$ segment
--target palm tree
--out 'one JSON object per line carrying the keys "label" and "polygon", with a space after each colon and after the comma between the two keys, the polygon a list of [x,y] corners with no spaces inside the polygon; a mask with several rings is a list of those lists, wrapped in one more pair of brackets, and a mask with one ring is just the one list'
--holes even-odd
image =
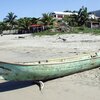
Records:
{"label": "palm tree", "polygon": [[4,18],[4,22],[8,24],[6,25],[10,28],[8,29],[14,29],[14,27],[16,24],[16,20],[17,16],[13,13],[12,12],[8,13],[9,14],[5,17],[7,18]]}
{"label": "palm tree", "polygon": [[32,19],[31,17],[31,23],[33,24],[37,24],[37,23],[40,19],[41,18],[37,18],[33,17]]}
{"label": "palm tree", "polygon": [[3,22],[0,22],[0,31],[7,30],[9,29],[9,26],[8,28],[7,23]]}
{"label": "palm tree", "polygon": [[23,18],[18,19],[18,28],[19,30],[28,31],[29,30],[29,26],[32,24],[31,19],[32,18],[25,17]]}
{"label": "palm tree", "polygon": [[77,20],[78,25],[80,26],[84,25],[87,20],[88,20],[88,16],[87,9],[86,7],[82,6],[82,9],[81,7],[78,13]]}
{"label": "palm tree", "polygon": [[66,22],[71,26],[77,26],[77,22],[76,21],[77,15],[74,14],[69,16],[64,16],[64,18],[62,19],[65,23]]}
{"label": "palm tree", "polygon": [[45,25],[49,25],[47,26],[52,25],[53,25],[54,20],[50,15],[49,13],[45,13],[41,15],[43,16],[41,20],[44,24]]}

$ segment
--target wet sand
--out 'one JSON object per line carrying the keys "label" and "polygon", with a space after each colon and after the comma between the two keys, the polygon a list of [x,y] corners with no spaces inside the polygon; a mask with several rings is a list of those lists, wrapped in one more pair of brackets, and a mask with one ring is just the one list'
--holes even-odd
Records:
{"label": "wet sand", "polygon": [[[31,36],[30,34],[26,34],[24,35],[5,35],[0,37],[0,61],[15,62],[30,62],[42,60],[57,58],[76,55],[91,52],[95,52],[100,51],[100,36],[97,36],[89,34],[73,34],[67,35],[69,34],[64,35],[46,36],[40,36],[42,37],[36,36]],[[4,80],[0,80],[0,100],[8,100],[6,99],[13,100],[34,100],[32,99],[41,100],[52,100],[50,99],[57,100],[67,100],[65,99],[72,100],[100,100],[100,95],[99,97],[100,91],[100,71],[98,67],[97,69],[95,69],[72,75],[57,79],[46,82],[45,81],[45,86],[41,93],[37,85],[32,85],[32,82],[6,82],[6,84]]]}

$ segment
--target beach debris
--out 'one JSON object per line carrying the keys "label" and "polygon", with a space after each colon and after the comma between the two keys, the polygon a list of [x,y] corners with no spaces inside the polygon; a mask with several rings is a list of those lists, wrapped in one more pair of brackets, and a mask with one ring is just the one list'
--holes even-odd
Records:
{"label": "beach debris", "polygon": [[3,34],[0,35],[3,36]]}
{"label": "beach debris", "polygon": [[23,36],[18,36],[18,38],[26,38]]}
{"label": "beach debris", "polygon": [[71,53],[79,53],[75,51],[73,52],[68,52]]}
{"label": "beach debris", "polygon": [[26,53],[30,53],[28,50]]}
{"label": "beach debris", "polygon": [[96,53],[92,55],[91,54],[91,58],[93,58],[97,56],[97,53]]}
{"label": "beach debris", "polygon": [[42,62],[38,61],[39,64]]}
{"label": "beach debris", "polygon": [[100,51],[100,49],[97,50]]}
{"label": "beach debris", "polygon": [[59,37],[58,39],[60,39],[64,42],[67,40],[64,38]]}
{"label": "beach debris", "polygon": [[48,62],[48,60],[45,61]]}

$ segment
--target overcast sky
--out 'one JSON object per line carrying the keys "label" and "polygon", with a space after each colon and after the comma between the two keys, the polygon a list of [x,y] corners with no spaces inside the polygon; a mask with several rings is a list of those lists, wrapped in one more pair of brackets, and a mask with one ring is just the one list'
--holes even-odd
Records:
{"label": "overcast sky", "polygon": [[58,11],[73,10],[71,11],[75,10],[79,10],[80,7],[84,6],[88,8],[88,11],[99,10],[100,8],[100,0],[1,0],[0,3],[0,20],[2,21],[9,12],[11,12],[15,13],[18,17],[18,18],[23,17],[41,17],[42,15],[42,13],[46,13],[54,11]]}

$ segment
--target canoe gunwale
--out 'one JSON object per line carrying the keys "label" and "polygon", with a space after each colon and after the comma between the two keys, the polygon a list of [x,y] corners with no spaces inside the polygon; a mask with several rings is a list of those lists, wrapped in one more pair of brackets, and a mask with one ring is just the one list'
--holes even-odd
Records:
{"label": "canoe gunwale", "polygon": [[47,62],[40,62],[42,63],[34,62],[32,63],[28,62],[16,63],[12,63],[0,61],[0,63],[7,64],[17,65],[22,66],[33,66],[46,65],[55,65],[59,64],[72,63],[82,61],[90,60],[99,59],[100,57],[100,56],[96,56],[98,57],[94,57],[85,59],[77,60],[79,59],[75,60],[69,61],[71,60],[67,61],[69,60],[63,61],[62,59],[58,59],[62,61],[57,62],[49,62],[51,63]]}

